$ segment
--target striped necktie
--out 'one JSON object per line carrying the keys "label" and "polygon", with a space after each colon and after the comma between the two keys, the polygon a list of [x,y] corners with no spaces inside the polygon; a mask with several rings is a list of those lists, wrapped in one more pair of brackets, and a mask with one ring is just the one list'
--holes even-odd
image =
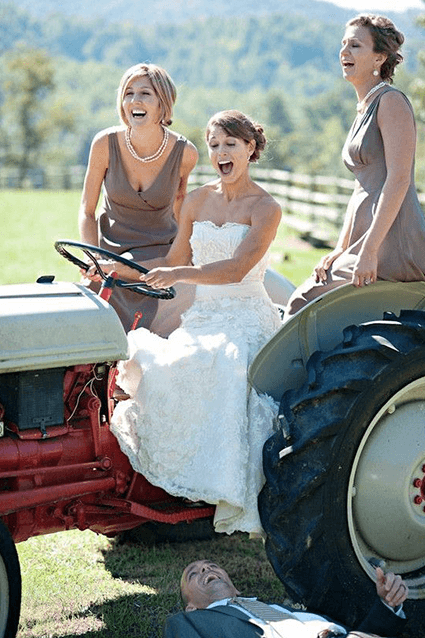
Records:
{"label": "striped necktie", "polygon": [[331,638],[339,636],[346,636],[346,632],[342,630],[332,623],[329,628],[318,630],[317,626],[314,622],[305,623],[299,619],[296,615],[287,610],[280,610],[275,608],[256,599],[250,599],[239,597],[234,597],[228,601],[228,604],[238,606],[251,613],[254,617],[267,623],[274,631],[273,636],[280,636],[283,638]]}
{"label": "striped necktie", "polygon": [[275,622],[290,619],[294,620],[302,625],[304,624],[292,613],[288,611],[281,611],[256,599],[250,599],[239,597],[234,597],[229,602],[229,604],[234,604],[243,608],[248,611],[254,616],[267,622]]}

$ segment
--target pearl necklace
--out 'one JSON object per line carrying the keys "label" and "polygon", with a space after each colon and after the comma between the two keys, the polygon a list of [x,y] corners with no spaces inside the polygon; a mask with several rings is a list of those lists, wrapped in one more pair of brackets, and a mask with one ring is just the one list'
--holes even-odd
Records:
{"label": "pearl necklace", "polygon": [[386,85],[387,84],[383,81],[373,87],[372,88],[362,100],[357,103],[357,107],[356,108],[358,112],[360,112],[364,106],[370,96],[374,94],[377,90]]}
{"label": "pearl necklace", "polygon": [[133,146],[130,139],[131,133],[131,129],[132,128],[128,127],[125,132],[125,140],[127,148],[131,155],[137,160],[141,162],[146,163],[153,162],[161,157],[168,143],[169,137],[169,130],[162,125],[164,135],[162,142],[159,148],[153,155],[143,158],[138,155]]}

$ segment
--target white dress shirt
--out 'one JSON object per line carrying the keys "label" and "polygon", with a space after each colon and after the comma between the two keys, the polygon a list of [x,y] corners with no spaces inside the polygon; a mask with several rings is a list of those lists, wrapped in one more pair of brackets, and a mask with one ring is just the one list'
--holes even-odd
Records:
{"label": "white dress shirt", "polygon": [[264,621],[256,617],[247,610],[235,604],[229,603],[230,599],[224,599],[215,602],[208,606],[208,610],[217,606],[229,604],[249,616],[251,622],[263,628],[265,638],[317,638],[318,632],[328,629],[341,633],[342,635],[346,635],[346,631],[343,627],[325,619],[321,616],[305,611],[289,610],[280,605],[272,604],[269,606],[280,611],[293,614],[302,623],[288,619],[277,622],[270,622]]}
{"label": "white dress shirt", "polygon": [[[262,620],[256,617],[247,610],[235,604],[230,603],[231,599],[227,598],[222,600],[214,602],[208,606],[208,609],[229,604],[249,616],[251,622],[263,628],[265,638],[317,638],[318,633],[326,629],[334,631],[343,635],[347,635],[346,629],[342,626],[325,619],[321,616],[305,611],[289,610],[280,605],[270,604],[270,607],[284,612],[293,614],[303,625],[286,620],[270,623]],[[405,618],[405,616],[401,605],[396,608],[389,606],[382,599],[382,603],[398,616]]]}

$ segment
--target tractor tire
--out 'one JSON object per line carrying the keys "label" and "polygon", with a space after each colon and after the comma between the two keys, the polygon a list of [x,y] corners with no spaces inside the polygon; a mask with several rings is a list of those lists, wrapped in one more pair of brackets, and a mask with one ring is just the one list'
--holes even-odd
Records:
{"label": "tractor tire", "polygon": [[14,638],[18,628],[21,600],[21,578],[19,561],[15,545],[7,528],[0,519],[0,638]]}
{"label": "tractor tire", "polygon": [[355,626],[365,615],[375,595],[374,567],[378,564],[386,570],[401,574],[409,586],[409,597],[403,607],[409,620],[404,636],[425,637],[425,311],[402,311],[399,318],[387,312],[384,319],[345,328],[342,343],[330,352],[315,352],[307,363],[308,379],[300,389],[287,391],[282,398],[279,416],[282,426],[265,444],[263,459],[266,482],[259,498],[260,515],[267,535],[266,552],[275,572],[292,598],[349,626]]}

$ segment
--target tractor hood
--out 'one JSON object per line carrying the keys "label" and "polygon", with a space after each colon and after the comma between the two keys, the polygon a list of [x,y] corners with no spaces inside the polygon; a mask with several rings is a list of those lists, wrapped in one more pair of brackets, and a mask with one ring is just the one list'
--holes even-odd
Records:
{"label": "tractor hood", "polygon": [[127,358],[127,338],[115,310],[110,305],[84,286],[79,284],[50,282],[43,283],[8,285],[0,286],[0,373],[39,369],[54,368],[79,364],[108,362]]}

